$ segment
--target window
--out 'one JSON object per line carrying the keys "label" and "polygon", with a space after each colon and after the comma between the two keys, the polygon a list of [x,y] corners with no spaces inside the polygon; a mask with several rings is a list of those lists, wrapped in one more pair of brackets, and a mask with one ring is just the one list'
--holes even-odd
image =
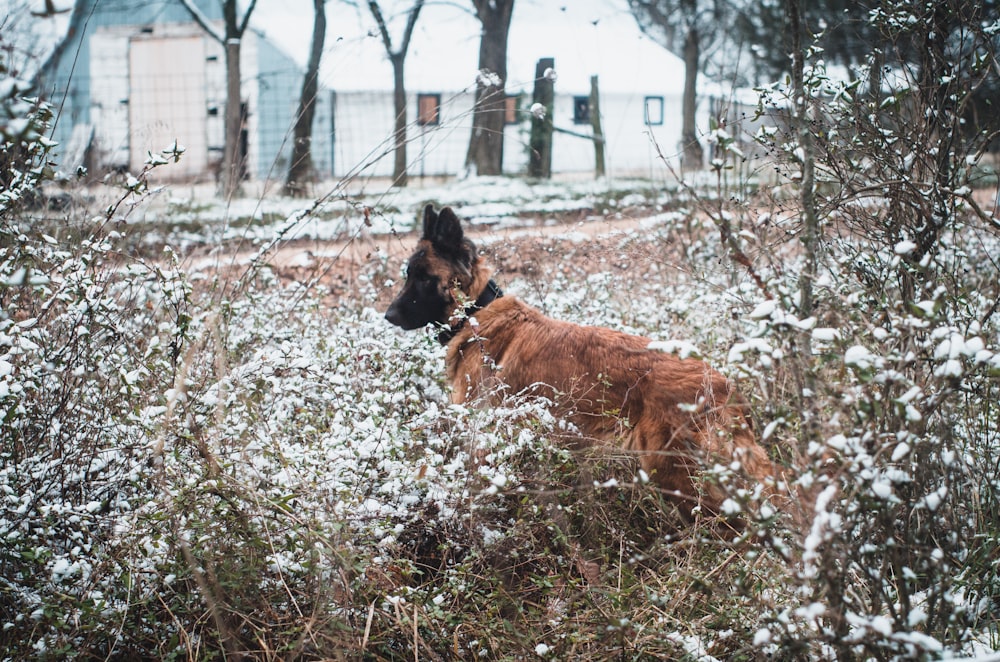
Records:
{"label": "window", "polygon": [[519,118],[518,111],[520,103],[520,95],[508,95],[505,99],[505,124],[509,125],[519,123]]}
{"label": "window", "polygon": [[644,124],[651,126],[658,126],[663,124],[664,120],[664,101],[662,96],[646,96],[644,103]]}
{"label": "window", "polygon": [[438,125],[440,122],[441,93],[425,93],[417,95],[417,124],[421,126]]}
{"label": "window", "polygon": [[575,96],[573,100],[573,120],[574,124],[590,124],[590,101],[589,96]]}

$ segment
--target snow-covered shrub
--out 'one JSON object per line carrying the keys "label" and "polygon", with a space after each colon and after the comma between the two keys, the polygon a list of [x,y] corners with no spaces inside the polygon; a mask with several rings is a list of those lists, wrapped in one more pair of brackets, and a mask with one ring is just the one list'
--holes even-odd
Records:
{"label": "snow-covered shrub", "polygon": [[[757,307],[766,316],[756,321],[746,343],[761,354],[740,356],[743,371],[773,382],[772,402],[762,410],[765,436],[791,448],[802,523],[799,595],[806,605],[790,607],[778,617],[779,629],[805,615],[808,622],[786,631],[786,645],[802,645],[804,631],[836,648],[847,658],[862,650],[912,654],[962,646],[976,629],[984,597],[997,591],[995,571],[980,560],[995,539],[996,488],[993,469],[1000,435],[995,416],[997,343],[983,340],[997,331],[970,336],[968,329],[977,329],[947,305],[937,313],[885,313],[880,325],[872,325],[870,308],[844,306],[828,300],[821,309],[826,320],[837,319],[836,329],[800,319],[777,304]],[[812,337],[812,359],[799,355],[803,331]],[[816,379],[807,387],[805,371],[811,371]]]}
{"label": "snow-covered shrub", "polygon": [[52,176],[48,161],[49,154],[54,144],[44,136],[53,116],[52,109],[46,104],[26,96],[30,90],[30,83],[9,75],[4,60],[0,58],[0,161],[0,211],[6,224],[12,220],[12,214],[27,202],[31,202],[38,193],[41,183]]}
{"label": "snow-covered shrub", "polygon": [[164,397],[186,338],[185,304],[188,287],[175,271],[136,263],[123,266],[115,250],[124,216],[118,203],[92,222],[90,231],[79,243],[53,237],[37,227],[28,208],[50,175],[46,158],[52,146],[44,137],[51,113],[43,106],[5,96],[4,153],[4,187],[0,199],[0,445],[0,563],[3,579],[0,638],[9,654],[60,657],[89,644],[94,651],[111,644],[136,596],[128,555],[121,555],[121,518],[150,497],[148,476],[143,467],[149,459],[142,409]]}
{"label": "snow-covered shrub", "polygon": [[[990,554],[1000,533],[995,466],[1000,456],[1000,429],[996,415],[1000,338],[997,316],[1000,226],[977,202],[972,175],[998,125],[985,117],[977,133],[965,121],[972,94],[989,71],[983,53],[996,53],[995,28],[985,28],[973,3],[950,2],[919,8],[884,2],[869,18],[889,43],[912,58],[896,62],[877,90],[862,93],[869,69],[850,82],[833,80],[814,49],[804,75],[804,94],[777,84],[762,97],[784,120],[757,133],[769,152],[783,157],[798,209],[770,219],[794,239],[768,245],[749,241],[757,270],[767,276],[749,310],[747,335],[730,355],[747,377],[767,386],[767,403],[761,411],[765,438],[781,441],[795,470],[803,527],[799,555],[799,589],[759,639],[766,650],[808,650],[815,657],[913,657],[964,649],[990,628],[1000,584]],[[804,176],[809,158],[815,167],[815,183]],[[816,236],[809,237],[810,216],[818,223]],[[913,56],[912,43],[931,44]]]}

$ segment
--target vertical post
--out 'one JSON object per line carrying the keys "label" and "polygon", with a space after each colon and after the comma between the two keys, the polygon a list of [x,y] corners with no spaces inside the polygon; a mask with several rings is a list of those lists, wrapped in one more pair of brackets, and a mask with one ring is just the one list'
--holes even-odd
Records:
{"label": "vertical post", "polygon": [[552,115],[554,107],[554,91],[553,76],[545,74],[549,71],[554,72],[554,58],[542,58],[537,61],[533,94],[533,109],[539,105],[544,107],[544,114],[541,118],[533,111],[531,120],[530,151],[528,172],[529,176],[546,179],[551,177],[551,168],[553,125]]}
{"label": "vertical post", "polygon": [[227,75],[227,98],[225,112],[225,136],[222,181],[222,194],[225,199],[230,199],[237,193],[241,182],[239,173],[241,168],[239,152],[240,133],[242,125],[242,118],[240,78],[240,38],[230,38],[225,42]]}
{"label": "vertical post", "polygon": [[335,90],[330,90],[330,175],[332,179],[337,176],[337,167],[339,164],[336,155],[338,145],[337,124],[336,118],[337,116],[337,94]]}
{"label": "vertical post", "polygon": [[595,153],[595,178],[599,178],[604,177],[606,173],[605,162],[605,142],[601,124],[600,101],[598,75],[592,75],[590,80],[591,86],[589,105],[590,118],[592,130]]}

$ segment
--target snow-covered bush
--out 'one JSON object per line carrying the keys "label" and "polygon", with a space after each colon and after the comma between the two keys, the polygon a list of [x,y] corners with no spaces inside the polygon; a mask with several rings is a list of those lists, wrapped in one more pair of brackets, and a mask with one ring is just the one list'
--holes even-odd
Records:
{"label": "snow-covered bush", "polygon": [[37,195],[40,183],[52,175],[47,159],[53,144],[45,138],[45,132],[54,114],[48,105],[26,97],[30,89],[29,83],[9,75],[4,60],[0,57],[0,146],[0,213],[7,222],[14,210]]}
{"label": "snow-covered bush", "polygon": [[3,141],[3,189],[0,193],[0,448],[0,564],[3,585],[0,612],[4,649],[14,656],[59,657],[79,649],[112,650],[113,634],[126,623],[136,584],[122,540],[122,519],[151,497],[147,465],[150,459],[142,410],[164,398],[187,338],[187,284],[174,269],[122,263],[115,249],[125,222],[122,203],[139,188],[136,184],[92,223],[82,239],[57,238],[33,221],[31,209],[51,175],[47,161],[52,144],[44,137],[52,114],[45,106],[20,98],[25,88],[5,78]]}
{"label": "snow-covered bush", "polygon": [[[748,214],[731,221],[741,256],[754,255],[753,269],[764,276],[749,312],[749,333],[730,353],[742,372],[767,388],[763,435],[786,446],[802,504],[803,535],[799,552],[799,589],[760,637],[766,650],[805,650],[815,657],[886,659],[930,655],[965,648],[991,628],[1000,584],[990,554],[999,534],[996,465],[1000,452],[1000,425],[996,416],[1000,339],[997,317],[1000,225],[977,201],[975,171],[999,125],[985,117],[974,132],[966,122],[973,93],[991,72],[987,64],[998,50],[994,32],[973,3],[949,2],[919,7],[884,2],[869,17],[894,54],[908,54],[878,74],[879,89],[863,92],[871,68],[862,68],[851,82],[837,81],[825,70],[821,48],[810,49],[801,90],[779,83],[763,91],[762,111],[782,118],[756,135],[768,153],[780,159],[789,178],[765,224]],[[783,230],[789,239],[773,241],[760,226]]]}
{"label": "snow-covered bush", "polygon": [[[708,619],[721,600],[733,607],[720,621],[752,623],[762,586],[735,564],[720,574],[714,553],[729,543],[711,538],[690,547],[673,512],[636,473],[634,458],[572,451],[564,442],[574,436],[539,403],[514,399],[500,408],[451,407],[441,381],[442,352],[432,334],[403,335],[391,329],[370,305],[377,293],[370,277],[386,278],[382,263],[361,274],[354,298],[331,305],[316,288],[284,283],[262,268],[232,282],[184,272],[171,252],[147,262],[121,255],[129,205],[118,205],[96,220],[90,237],[77,245],[23,231],[18,256],[30,255],[39,277],[29,292],[20,281],[4,288],[8,407],[2,441],[2,643],[12,657],[188,657],[200,652],[275,651],[315,658],[346,651],[391,657],[420,646],[461,656],[535,650],[545,637],[547,649],[605,657],[643,640],[645,648],[669,657],[691,644],[672,640],[688,608],[683,574],[659,575],[660,564],[682,563],[718,580],[690,598],[699,614]],[[559,316],[652,332],[693,309],[679,296],[663,308],[655,281],[617,292],[607,275],[573,275],[525,291],[527,296]],[[616,584],[625,591],[595,597],[589,586]],[[130,202],[144,188],[139,175],[121,195]],[[723,651],[753,634],[744,624],[740,635],[718,644]],[[508,623],[520,617],[527,626],[511,633]]]}
{"label": "snow-covered bush", "polygon": [[[10,659],[257,657],[261,658],[648,659],[899,659],[967,652],[996,639],[999,417],[998,228],[976,194],[973,174],[985,144],[961,123],[962,79],[943,79],[946,94],[926,88],[944,106],[920,120],[918,91],[902,72],[877,103],[862,99],[815,63],[808,81],[813,152],[819,177],[813,209],[821,232],[807,252],[798,190],[806,146],[791,119],[759,135],[791,178],[769,198],[756,179],[735,182],[727,173],[729,160],[743,158],[730,128],[713,127],[718,156],[708,179],[647,202],[664,212],[601,239],[583,234],[480,242],[507,289],[560,319],[619,328],[653,337],[665,351],[700,354],[736,380],[752,401],[762,442],[793,484],[791,501],[760,505],[754,495],[733,494],[726,511],[755,514],[741,533],[685,524],[646,482],[632,457],[580,448],[574,433],[536,401],[513,398],[495,408],[451,406],[442,381],[443,353],[432,333],[399,334],[376,310],[399,259],[375,258],[334,294],[310,279],[292,283],[256,259],[244,274],[192,270],[171,251],[145,259],[130,253],[130,208],[145,195],[145,175],[128,176],[106,211],[67,219],[73,230],[38,222],[28,208],[46,181],[48,108],[23,98],[18,82],[0,89],[4,149],[0,218],[0,649]],[[927,28],[923,17],[875,14],[886,30]],[[149,167],[165,167],[183,151],[176,145],[150,157]],[[628,213],[617,194],[585,206]],[[267,247],[282,242],[304,213],[290,216]],[[801,274],[813,275],[807,298]],[[778,86],[770,97],[795,96]]]}

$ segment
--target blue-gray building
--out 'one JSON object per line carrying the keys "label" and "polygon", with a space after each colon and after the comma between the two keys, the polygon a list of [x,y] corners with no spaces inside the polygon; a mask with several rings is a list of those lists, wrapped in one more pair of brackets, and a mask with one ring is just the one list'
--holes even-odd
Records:
{"label": "blue-gray building", "polygon": [[[140,171],[148,156],[177,142],[187,150],[179,163],[159,169],[158,178],[192,181],[214,179],[223,155],[226,88],[224,48],[193,21],[179,0],[76,0],[67,35],[42,68],[38,78],[40,93],[59,111],[53,137],[58,142],[57,159],[61,170],[70,171],[83,164],[97,175],[110,170]],[[245,127],[241,142],[249,178],[282,180],[286,172],[303,73],[291,58],[257,32],[248,29],[241,44],[241,74]],[[320,91],[314,123],[313,162],[319,178],[332,173],[332,93]],[[221,26],[221,7],[216,0],[196,0],[205,15]]]}

